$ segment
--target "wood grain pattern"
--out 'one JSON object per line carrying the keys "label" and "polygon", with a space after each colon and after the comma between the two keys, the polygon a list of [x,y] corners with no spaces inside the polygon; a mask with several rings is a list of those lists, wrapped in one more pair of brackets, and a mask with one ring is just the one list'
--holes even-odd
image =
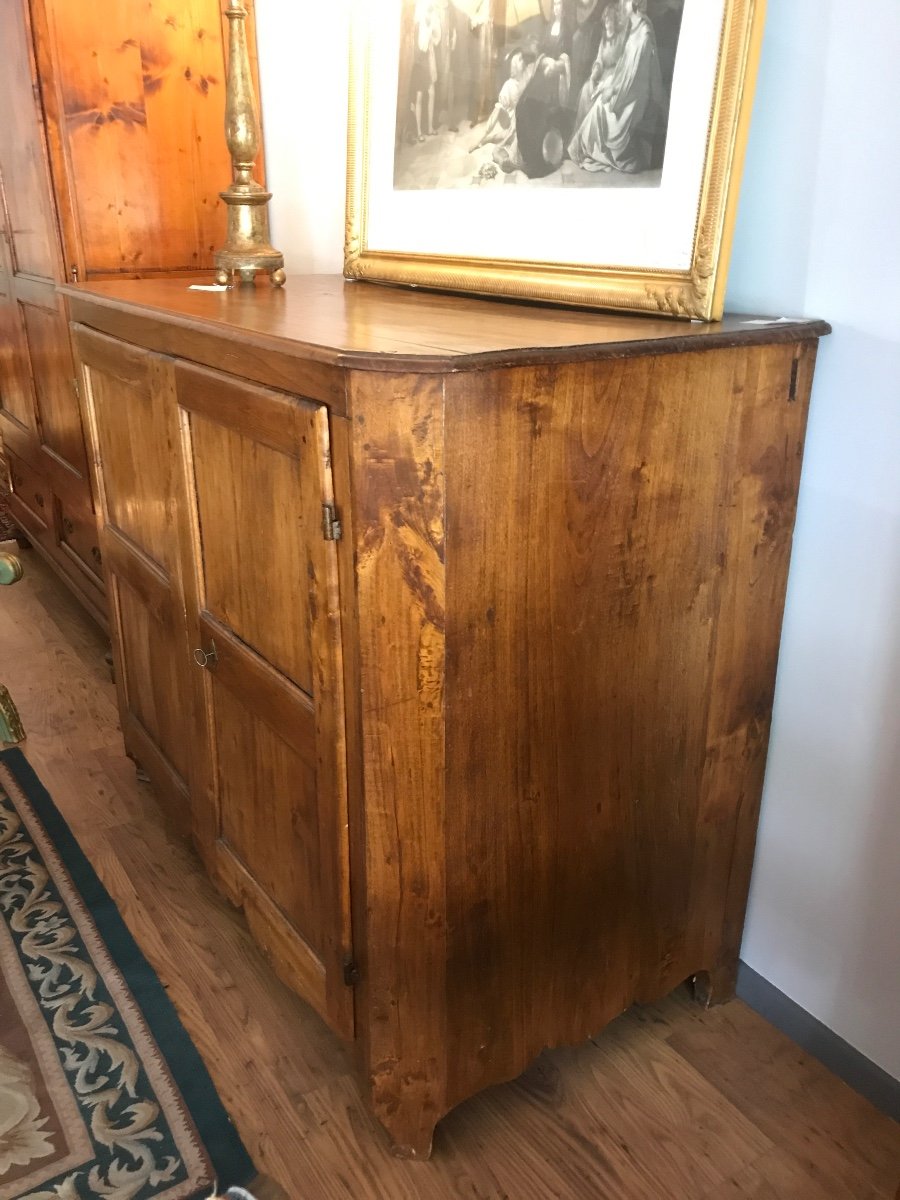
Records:
{"label": "wood grain pattern", "polygon": [[188,793],[192,696],[187,682],[188,650],[176,528],[176,464],[171,449],[175,444],[174,378],[171,362],[129,346],[122,348],[90,330],[79,329],[75,334],[85,383],[85,408],[95,461],[100,507],[101,542],[114,631],[113,646],[123,731],[128,747],[153,780],[169,816],[184,833],[191,827]]}
{"label": "wood grain pattern", "polygon": [[[804,424],[804,403],[788,403],[794,351],[790,346],[478,376],[457,375],[446,384],[448,508],[454,516],[447,542],[447,612],[448,862],[449,1028],[466,1036],[449,1050],[451,1098],[517,1073],[547,1044],[578,1041],[636,1001],[656,999],[693,974],[736,960],[750,865],[765,749]],[[732,903],[741,915],[723,935]]]}
{"label": "wood grain pattern", "polygon": [[[108,542],[151,613],[165,615],[170,577],[207,671],[191,670],[198,712],[191,769],[194,833],[213,874],[247,913],[278,967],[357,1047],[366,1089],[399,1154],[427,1158],[436,1121],[475,1092],[518,1075],[548,1046],[581,1042],[637,1002],[652,1002],[695,975],[711,1000],[730,996],[751,865],[815,343],[821,322],[671,330],[636,318],[555,318],[542,344],[522,344],[536,330],[531,308],[406,296],[311,280],[276,301],[264,291],[192,294],[157,283],[92,288],[73,302],[84,319],[114,329],[124,311],[135,345],[86,332],[91,368],[116,385],[95,393],[97,447],[112,520],[142,553]],[[346,373],[334,408],[158,352],[168,327],[201,362],[246,344],[251,376],[269,344],[297,386],[311,379],[309,362]],[[178,528],[151,511],[131,480],[141,445],[149,490],[179,478]],[[333,504],[346,527],[340,551],[322,529],[322,503]],[[436,338],[403,372],[413,325]],[[163,413],[178,404],[179,444]],[[156,307],[166,293],[178,301],[170,315]],[[143,378],[169,381],[158,394]],[[178,541],[180,576],[169,565]]]}
{"label": "wood grain pattern", "polygon": [[349,1056],[313,1012],[275,979],[240,916],[216,895],[195,856],[166,833],[146,785],[139,784],[121,748],[114,691],[103,661],[104,639],[41,560],[25,555],[26,577],[0,602],[0,660],[30,735],[25,749],[173,999],[256,1163],[281,1182],[289,1196],[346,1200],[546,1200],[652,1200],[687,1195],[713,1200],[894,1200],[900,1173],[900,1129],[738,1001],[706,1012],[680,991],[654,1007],[632,1010],[591,1042],[545,1054],[519,1081],[491,1089],[460,1106],[440,1122],[431,1163],[408,1163],[392,1158],[382,1135],[363,1105]]}
{"label": "wood grain pattern", "polygon": [[[709,687],[705,764],[698,807],[698,827],[702,839],[696,849],[692,874],[691,910],[706,915],[707,926],[698,952],[707,976],[701,983],[709,1002],[733,996],[752,865],[767,751],[783,610],[807,415],[805,402],[811,392],[816,343],[770,351],[737,380],[741,403],[733,409],[728,439],[722,450],[727,472],[721,498],[731,516],[722,550],[724,568]],[[722,927],[715,923],[721,909]]]}
{"label": "wood grain pattern", "polygon": [[[709,325],[677,323],[662,319],[554,309],[549,307],[425,293],[364,283],[346,283],[334,276],[292,277],[287,288],[232,289],[224,294],[189,291],[182,280],[118,281],[62,290],[75,304],[76,318],[126,338],[128,328],[147,347],[208,362],[214,343],[227,355],[234,373],[311,395],[333,405],[335,401],[285,377],[291,359],[297,372],[338,366],[390,372],[442,373],[446,370],[626,357],[650,353],[673,354],[692,349],[793,342],[827,334],[830,326],[820,321],[757,324],[737,315]],[[278,380],[262,376],[272,355],[280,356]],[[241,350],[226,345],[226,339],[239,337]],[[341,391],[329,373],[332,394]]]}
{"label": "wood grain pattern", "polygon": [[102,583],[102,557],[99,547],[99,540],[96,516],[92,507],[79,502],[57,497],[58,519],[60,527],[60,549],[71,558],[84,571],[88,573],[92,583]]}
{"label": "wood grain pattern", "polygon": [[[78,524],[93,511],[65,306],[55,293],[55,280],[61,276],[61,254],[47,153],[41,94],[36,82],[29,6],[11,1],[0,8],[0,39],[4,48],[6,67],[0,79],[0,102],[4,116],[0,133],[0,178],[3,244],[0,261],[0,431],[11,449],[39,476],[37,489],[45,500],[44,527],[36,544],[91,611],[102,620],[104,605],[102,580],[81,557],[67,537],[73,511],[78,514]],[[27,513],[20,509],[18,514],[27,524]]]}
{"label": "wood grain pattern", "polygon": [[23,434],[27,443],[33,446],[36,442],[36,423],[33,384],[29,375],[27,351],[19,306],[16,300],[11,274],[0,274],[0,413],[4,431]]}
{"label": "wood grain pattern", "polygon": [[[194,271],[212,265],[214,250],[225,240],[225,216],[218,192],[232,176],[224,135],[225,21],[221,0],[190,0],[172,8],[153,0],[141,5],[119,1],[92,9],[58,0],[5,0],[0,9],[0,37],[5,63],[0,79],[0,175],[3,245],[0,255],[0,425],[21,457],[43,476],[43,488],[57,514],[64,505],[86,515],[93,506],[67,324],[66,302],[55,295],[55,285],[65,279]],[[102,623],[106,621],[102,579],[71,545],[65,523],[71,516],[58,516],[39,547]],[[247,0],[251,69],[256,76],[253,3]]]}
{"label": "wood grain pattern", "polygon": [[[194,673],[199,705],[206,715],[195,767],[195,832],[213,872],[273,950],[273,959],[338,1031],[353,1036],[352,998],[343,980],[343,962],[350,950],[345,766],[340,768],[342,710],[339,619],[333,547],[322,539],[322,504],[329,493],[327,432],[314,405],[181,364],[175,371],[181,440],[182,548],[189,625],[196,647],[218,652],[208,671]],[[246,551],[266,530],[266,548],[254,565],[247,564]],[[242,864],[245,874],[235,873],[232,857]]]}
{"label": "wood grain pattern", "polygon": [[5,203],[9,218],[9,237],[13,272],[53,281],[57,276],[60,251],[47,163],[40,96],[33,86],[33,51],[26,5],[8,0],[0,9],[0,43],[4,48],[4,69],[0,78],[0,107],[5,117],[0,126],[0,162],[3,174]]}
{"label": "wood grain pattern", "polygon": [[22,321],[29,352],[30,373],[35,387],[36,412],[39,424],[41,444],[77,477],[80,485],[79,495],[89,499],[86,454],[80,412],[74,390],[75,374],[68,333],[67,318],[51,291],[49,308],[30,303],[21,303]]}
{"label": "wood grain pattern", "polygon": [[[191,419],[191,442],[195,465],[194,481],[202,529],[204,560],[202,607],[301,688],[312,694],[311,635],[306,574],[305,544],[310,536],[309,523],[318,531],[321,509],[308,513],[295,504],[293,512],[287,505],[297,487],[300,468],[295,457],[274,450],[217,422],[193,412]],[[246,546],[254,543],[263,529],[268,529],[266,550],[250,570],[245,562]],[[273,612],[293,614],[291,621],[272,621]],[[307,416],[308,436],[312,436],[312,427]]]}
{"label": "wood grain pattern", "polygon": [[358,375],[351,380],[352,411],[353,521],[357,569],[365,839],[366,927],[355,935],[367,948],[358,1004],[366,1028],[365,1068],[376,1115],[390,1131],[400,1154],[427,1158],[435,1122],[447,1109],[444,1048],[448,1034],[443,995],[451,965],[447,960],[446,878],[442,850],[444,818],[444,481],[442,455],[443,386],[440,381],[401,376],[392,378],[386,395],[378,377]]}
{"label": "wood grain pattern", "polygon": [[[181,271],[212,266],[213,253],[225,240],[225,218],[219,193],[232,176],[223,134],[225,99],[225,57],[220,0],[190,0],[173,10],[157,2],[140,5],[118,3],[90,12],[59,0],[36,0],[34,22],[52,158],[59,179],[68,264],[78,266],[81,278],[148,271]],[[248,4],[253,66],[256,70],[252,4]]]}
{"label": "wood grain pattern", "polygon": [[29,463],[7,450],[6,455],[9,465],[9,475],[12,488],[11,503],[13,511],[23,528],[39,540],[50,535],[51,510],[42,477]]}

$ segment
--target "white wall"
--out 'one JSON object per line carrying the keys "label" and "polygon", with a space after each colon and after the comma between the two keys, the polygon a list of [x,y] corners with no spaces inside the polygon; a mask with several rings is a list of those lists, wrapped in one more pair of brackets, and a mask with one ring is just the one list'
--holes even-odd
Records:
{"label": "white wall", "polygon": [[[900,1079],[900,469],[900,107],[896,86],[900,28],[899,0],[871,0],[862,8],[829,0],[772,0],[732,268],[728,307],[738,310],[826,317],[836,330],[821,348],[795,541],[760,840],[743,955],[752,967],[891,1074]],[[347,0],[321,5],[256,0],[274,241],[285,254],[289,272],[341,270],[344,196]]]}
{"label": "white wall", "polygon": [[831,321],[835,333],[821,344],[800,497],[762,819],[743,954],[748,964],[888,1072],[900,1079],[900,105],[897,95],[900,7],[897,0],[872,0],[862,8],[837,0],[772,0],[728,294],[729,307],[822,316]]}

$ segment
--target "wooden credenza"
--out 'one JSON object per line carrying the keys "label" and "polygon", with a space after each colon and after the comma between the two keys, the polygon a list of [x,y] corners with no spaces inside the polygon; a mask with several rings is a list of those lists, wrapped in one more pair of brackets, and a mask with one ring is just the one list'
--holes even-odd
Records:
{"label": "wooden credenza", "polygon": [[[16,524],[98,621],[105,624],[106,608],[97,529],[65,302],[55,290],[60,281],[187,273],[213,267],[213,251],[225,241],[225,213],[218,193],[233,174],[223,131],[225,108],[225,21],[220,0],[181,0],[174,8],[131,0],[91,6],[64,0],[0,0],[0,115],[0,441],[12,486],[11,511]],[[244,0],[252,21],[253,0]]]}
{"label": "wooden credenza", "polygon": [[732,996],[754,847],[806,416],[821,322],[767,324],[732,318],[712,327],[510,305],[315,278],[289,279],[287,289],[194,293],[176,281],[97,284],[68,292],[82,368],[126,742],[226,893],[241,905],[277,971],[358,1049],[362,1083],[399,1153],[427,1157],[437,1119],[479,1088],[517,1076],[542,1048],[592,1036],[632,1003],[656,1000],[690,976],[708,1001]]}

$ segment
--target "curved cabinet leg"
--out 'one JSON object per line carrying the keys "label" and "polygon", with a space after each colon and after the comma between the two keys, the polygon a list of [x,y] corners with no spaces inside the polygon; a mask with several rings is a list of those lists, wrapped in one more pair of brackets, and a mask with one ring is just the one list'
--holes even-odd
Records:
{"label": "curved cabinet leg", "polygon": [[437,1118],[421,1114],[420,1120],[403,1120],[377,1112],[378,1119],[384,1126],[391,1140],[391,1152],[395,1157],[408,1160],[425,1161],[429,1159],[432,1152],[434,1131],[437,1123]]}
{"label": "curved cabinet leg", "polygon": [[447,1110],[439,1101],[441,1082],[439,1078],[427,1078],[428,1068],[418,1063],[409,1071],[404,1072],[400,1061],[394,1059],[384,1064],[384,1070],[380,1072],[377,1066],[371,1077],[369,1101],[372,1113],[388,1134],[393,1155],[398,1158],[424,1161],[430,1159],[435,1126]]}
{"label": "curved cabinet leg", "polygon": [[131,761],[134,766],[137,780],[142,783],[151,783],[150,777],[139,760],[126,748],[126,755]]}
{"label": "curved cabinet leg", "polygon": [[733,1000],[736,994],[738,961],[736,957],[726,963],[720,964],[708,971],[700,972],[693,977],[694,998],[707,1009]]}

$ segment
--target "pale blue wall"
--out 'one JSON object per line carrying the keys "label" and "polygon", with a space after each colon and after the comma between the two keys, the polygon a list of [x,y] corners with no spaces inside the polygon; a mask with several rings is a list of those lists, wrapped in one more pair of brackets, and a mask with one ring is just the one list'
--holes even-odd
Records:
{"label": "pale blue wall", "polygon": [[811,414],[790,580],[764,804],[743,957],[753,968],[896,1078],[900,1078],[900,83],[900,2],[872,0],[862,6],[825,0],[771,0],[728,293],[728,307],[825,317],[835,331],[821,346]]}

